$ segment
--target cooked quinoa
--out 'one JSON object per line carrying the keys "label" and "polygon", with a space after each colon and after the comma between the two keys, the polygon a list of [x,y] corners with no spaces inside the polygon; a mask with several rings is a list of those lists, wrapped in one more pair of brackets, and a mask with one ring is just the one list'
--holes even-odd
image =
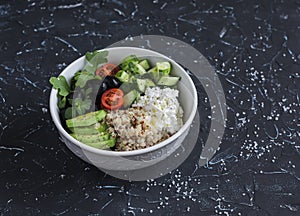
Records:
{"label": "cooked quinoa", "polygon": [[106,117],[107,123],[111,126],[108,131],[117,137],[116,150],[119,151],[127,151],[141,149],[155,145],[157,143],[166,139],[176,132],[181,128],[183,123],[182,121],[183,111],[178,101],[178,90],[167,88],[161,89],[157,87],[152,88],[147,88],[144,96],[143,96],[127,110],[119,110],[108,113]]}

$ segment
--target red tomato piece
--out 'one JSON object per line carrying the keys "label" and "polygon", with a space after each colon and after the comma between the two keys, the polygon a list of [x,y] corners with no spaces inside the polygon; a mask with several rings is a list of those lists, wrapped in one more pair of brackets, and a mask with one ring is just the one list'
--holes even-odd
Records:
{"label": "red tomato piece", "polygon": [[110,63],[106,63],[108,64],[105,64],[100,67],[96,70],[95,74],[102,77],[109,76],[113,76],[119,71],[119,67],[117,65]]}
{"label": "red tomato piece", "polygon": [[121,108],[124,103],[124,97],[123,99],[124,94],[122,90],[117,88],[113,88],[105,91],[102,95],[101,100],[101,104],[105,109],[112,110],[116,110]]}

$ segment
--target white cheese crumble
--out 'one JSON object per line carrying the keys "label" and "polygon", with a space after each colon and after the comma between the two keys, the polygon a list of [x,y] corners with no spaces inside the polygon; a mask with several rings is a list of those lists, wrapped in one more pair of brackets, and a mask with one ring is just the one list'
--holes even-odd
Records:
{"label": "white cheese crumble", "polygon": [[163,131],[173,135],[176,132],[182,127],[183,123],[182,119],[183,115],[183,111],[178,101],[179,91],[175,89],[167,88],[162,89],[158,87],[151,88],[146,88],[145,95],[140,97],[138,101],[131,106],[134,107],[142,107],[150,113],[151,119],[150,123],[152,127],[159,131]]}

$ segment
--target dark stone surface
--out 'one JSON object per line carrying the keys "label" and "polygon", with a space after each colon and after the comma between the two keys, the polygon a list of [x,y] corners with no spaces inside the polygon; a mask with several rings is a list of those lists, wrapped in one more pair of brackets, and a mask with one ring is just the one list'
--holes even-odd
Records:
{"label": "dark stone surface", "polygon": [[[2,1],[0,5],[0,132],[0,215],[250,215],[300,215],[300,64],[300,1],[295,0],[289,1],[217,1],[213,0],[199,1],[121,1],[117,0],[97,1]],[[155,180],[144,182],[128,182],[111,177],[75,157],[59,139],[58,134],[49,114],[48,101],[51,87],[48,81],[51,76],[56,76],[71,62],[88,51],[103,48],[124,38],[141,34],[152,34],[170,36],[189,43],[202,53],[216,69],[225,91],[228,109],[228,121],[221,148],[207,166],[198,168],[196,164],[199,156],[196,149],[184,163],[170,174]],[[205,136],[209,129],[209,119],[206,112],[201,112],[201,124],[199,145],[205,143]],[[200,101],[199,109],[207,110],[205,101]]]}

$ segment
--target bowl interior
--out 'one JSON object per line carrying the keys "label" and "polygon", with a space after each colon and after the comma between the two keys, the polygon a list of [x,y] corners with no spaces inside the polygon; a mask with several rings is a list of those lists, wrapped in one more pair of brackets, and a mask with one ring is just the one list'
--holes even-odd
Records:
{"label": "bowl interior", "polygon": [[[182,77],[178,84],[179,96],[179,101],[184,111],[183,121],[184,123],[183,127],[176,133],[172,136],[166,140],[149,148],[138,150],[126,152],[116,152],[96,149],[83,144],[79,142],[69,135],[63,128],[60,121],[59,114],[59,110],[57,106],[57,99],[56,95],[57,91],[53,89],[50,96],[50,110],[52,118],[55,124],[59,131],[75,144],[79,145],[87,150],[93,151],[97,151],[102,153],[106,152],[110,154],[125,154],[129,155],[134,152],[136,154],[154,150],[163,146],[180,136],[184,131],[188,129],[195,115],[197,108],[197,96],[196,89],[191,79],[184,69],[174,61],[167,57],[159,53],[149,50],[139,48],[129,47],[116,47],[112,48],[103,49],[109,51],[108,58],[108,62],[118,64],[126,57],[131,54],[135,54],[139,57],[144,57],[148,59],[152,64],[158,61],[170,61],[172,65],[172,70],[171,75]],[[85,58],[84,56],[72,62],[68,67],[66,67],[60,75],[64,75],[68,82],[77,71],[83,68],[85,64]]]}

